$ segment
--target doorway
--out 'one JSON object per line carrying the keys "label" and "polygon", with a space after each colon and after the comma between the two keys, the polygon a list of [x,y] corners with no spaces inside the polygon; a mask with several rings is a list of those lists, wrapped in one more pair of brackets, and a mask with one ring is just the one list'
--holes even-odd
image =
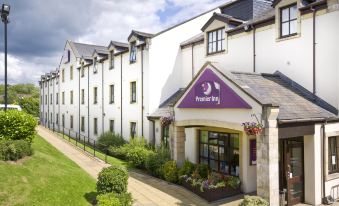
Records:
{"label": "doorway", "polygon": [[285,201],[288,206],[293,205],[304,202],[304,146],[303,137],[298,137],[294,138],[281,139],[279,142],[279,180],[280,190],[285,191],[286,197]]}

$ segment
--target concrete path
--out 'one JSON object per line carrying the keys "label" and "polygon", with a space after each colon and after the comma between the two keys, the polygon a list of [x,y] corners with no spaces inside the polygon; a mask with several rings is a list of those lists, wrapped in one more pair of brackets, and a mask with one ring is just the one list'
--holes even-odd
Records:
{"label": "concrete path", "polygon": [[[196,205],[198,206],[207,205],[238,206],[241,200],[239,199],[243,196],[238,196],[220,201],[210,204],[193,193],[180,186],[146,175],[137,171],[129,171],[130,176],[128,183],[128,191],[131,192],[135,201],[134,205],[139,206],[159,206],[182,205]],[[70,144],[66,141],[44,127],[39,126],[37,129],[39,135],[77,164],[94,178],[96,179],[98,174],[102,168],[110,166],[109,165],[98,159],[91,156],[75,146]]]}

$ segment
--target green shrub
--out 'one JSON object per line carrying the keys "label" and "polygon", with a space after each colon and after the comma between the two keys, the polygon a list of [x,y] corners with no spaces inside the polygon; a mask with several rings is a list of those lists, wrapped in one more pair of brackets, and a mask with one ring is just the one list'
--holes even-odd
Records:
{"label": "green shrub", "polygon": [[118,147],[116,147],[110,146],[108,150],[109,154],[120,159],[126,160],[124,159],[128,158],[125,156],[127,156],[127,152],[129,148],[126,146],[127,144],[126,145]]}
{"label": "green shrub", "polygon": [[22,158],[26,156],[29,156],[33,154],[33,151],[30,143],[24,140],[1,140],[0,143],[0,160],[9,161],[7,160],[15,161]]}
{"label": "green shrub", "polygon": [[144,147],[136,146],[137,147],[129,148],[127,152],[126,157],[129,162],[136,167],[140,168],[144,168],[146,160],[150,154],[154,153],[153,151],[148,149]]}
{"label": "green shrub", "polygon": [[204,164],[198,164],[196,167],[196,169],[201,178],[207,178],[210,171],[210,169],[208,165]]}
{"label": "green shrub", "polygon": [[95,205],[100,206],[120,206],[122,205],[119,200],[114,193],[105,193],[107,194],[102,194],[97,196],[97,204]]}
{"label": "green shrub", "polygon": [[98,138],[98,142],[97,145],[100,150],[105,151],[106,151],[110,146],[119,147],[125,144],[126,142],[119,134],[115,134],[111,132],[105,132]]}
{"label": "green shrub", "polygon": [[98,185],[96,185],[98,193],[107,193],[111,192],[118,193],[125,193],[127,190],[128,173],[126,169],[121,167],[113,166],[109,166],[111,167],[105,168],[99,173],[97,184]]}
{"label": "green shrub", "polygon": [[136,137],[134,138],[130,138],[128,145],[128,147],[134,148],[135,147],[144,147],[144,148],[148,147],[148,144],[146,140],[144,139],[146,138],[140,137]]}
{"label": "green shrub", "polygon": [[243,201],[241,202],[239,206],[269,206],[269,203],[264,199],[260,197],[254,196],[245,196]]}
{"label": "green shrub", "polygon": [[102,194],[97,196],[97,206],[131,206],[133,202],[132,197],[130,193],[117,194],[113,193],[105,193],[107,194]]}
{"label": "green shrub", "polygon": [[0,140],[25,140],[29,142],[31,142],[35,135],[36,131],[35,130],[36,125],[37,127],[37,122],[35,118],[31,115],[27,114],[27,113],[14,110],[10,110],[6,112],[0,111]]}
{"label": "green shrub", "polygon": [[177,166],[176,161],[172,160],[170,161],[169,161],[165,163],[163,168],[164,176],[165,180],[169,182],[176,183],[178,180],[178,170]]}
{"label": "green shrub", "polygon": [[163,178],[163,165],[168,161],[171,159],[170,151],[169,149],[162,146],[162,147],[157,148],[155,151],[155,153],[151,153],[149,154],[147,160],[146,158],[145,166],[149,173],[157,177]]}
{"label": "green shrub", "polygon": [[189,160],[185,160],[184,164],[183,164],[182,168],[180,168],[178,173],[179,177],[185,175],[190,176],[194,171],[196,167],[195,164],[191,163]]}

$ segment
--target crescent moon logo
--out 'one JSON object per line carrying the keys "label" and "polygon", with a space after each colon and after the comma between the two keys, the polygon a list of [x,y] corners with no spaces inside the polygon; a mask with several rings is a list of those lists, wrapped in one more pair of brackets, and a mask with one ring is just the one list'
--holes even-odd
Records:
{"label": "crescent moon logo", "polygon": [[210,95],[212,91],[212,87],[210,83],[209,82],[205,82],[202,84],[203,92],[206,96]]}

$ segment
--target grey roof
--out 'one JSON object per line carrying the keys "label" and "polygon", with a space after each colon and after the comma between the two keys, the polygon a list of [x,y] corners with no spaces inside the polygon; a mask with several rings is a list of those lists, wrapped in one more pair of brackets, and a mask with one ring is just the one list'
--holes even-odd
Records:
{"label": "grey roof", "polygon": [[177,91],[160,105],[158,109],[148,117],[151,118],[156,118],[173,116],[174,115],[173,108],[175,104],[181,97],[185,92],[185,89],[183,88],[181,88]]}
{"label": "grey roof", "polygon": [[211,18],[205,23],[201,29],[203,31],[205,31],[208,26],[215,20],[218,20],[226,23],[231,24],[236,26],[244,23],[244,21],[240,19],[232,17],[232,16],[224,14],[222,14],[214,12]]}
{"label": "grey roof", "polygon": [[98,45],[94,45],[81,43],[73,42],[69,41],[71,42],[69,42],[71,46],[74,50],[75,56],[78,58],[92,59],[92,55],[95,50],[103,52],[103,51],[107,51],[107,47]]}
{"label": "grey roof", "polygon": [[204,33],[201,33],[181,43],[180,46],[182,47],[192,44],[199,42],[204,41]]}
{"label": "grey roof", "polygon": [[[279,72],[272,74],[262,74],[246,73],[232,72],[231,78],[239,86],[246,92],[262,104],[271,104],[279,106],[279,111],[278,120],[295,120],[318,119],[323,119],[336,118],[337,110],[327,103],[314,95],[298,84],[297,84]],[[311,101],[312,98],[319,100],[317,101]],[[332,110],[331,112],[327,110]]]}
{"label": "grey roof", "polygon": [[109,46],[113,45],[117,47],[128,48],[129,46],[129,44],[128,43],[124,43],[115,41],[111,41],[108,47],[111,47]]}
{"label": "grey roof", "polygon": [[129,34],[128,41],[129,41],[132,36],[135,35],[139,38],[151,38],[155,35],[153,34],[147,33],[134,30],[133,29],[130,35]]}

